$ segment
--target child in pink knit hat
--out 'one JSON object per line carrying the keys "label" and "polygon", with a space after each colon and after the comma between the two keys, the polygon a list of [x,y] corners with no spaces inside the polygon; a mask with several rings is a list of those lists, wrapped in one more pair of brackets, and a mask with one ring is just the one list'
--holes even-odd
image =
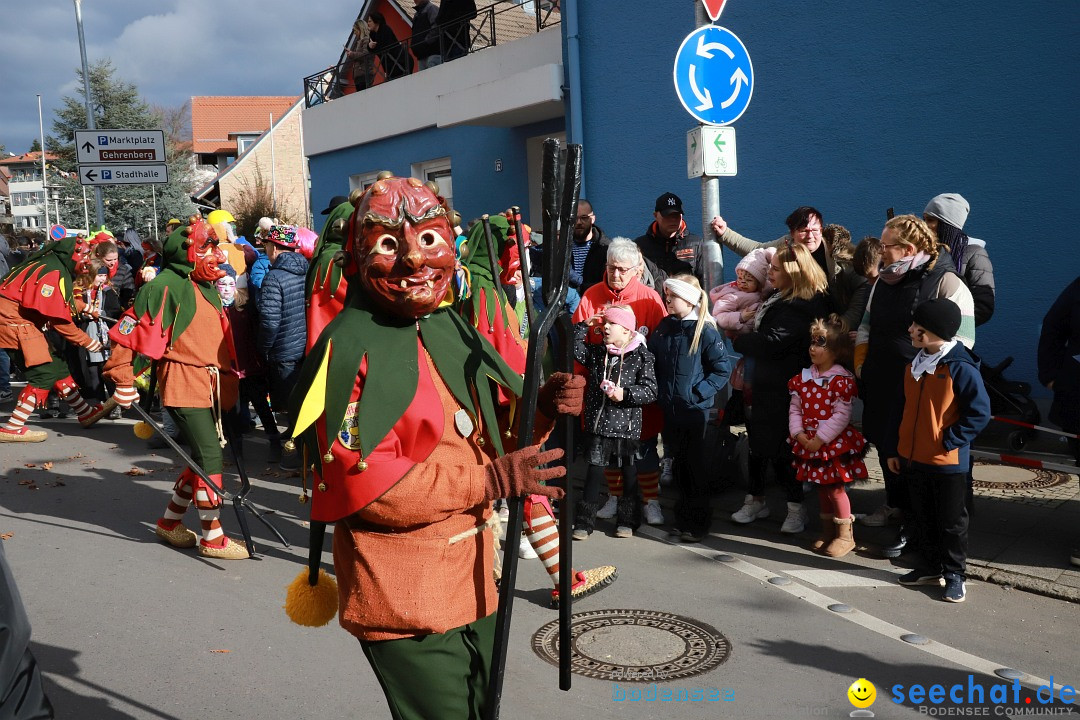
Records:
{"label": "child in pink knit hat", "polygon": [[727,331],[729,337],[750,332],[754,329],[754,317],[758,308],[770,289],[767,277],[768,268],[776,249],[770,247],[756,249],[747,254],[736,267],[736,281],[713,288],[710,292],[710,299],[713,303],[712,314],[720,328]]}

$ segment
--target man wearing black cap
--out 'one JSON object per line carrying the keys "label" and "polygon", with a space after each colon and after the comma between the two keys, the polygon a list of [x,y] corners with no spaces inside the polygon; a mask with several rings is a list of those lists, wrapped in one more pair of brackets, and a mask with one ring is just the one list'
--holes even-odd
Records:
{"label": "man wearing black cap", "polygon": [[690,233],[684,220],[682,202],[675,193],[667,192],[657,198],[654,209],[654,220],[645,234],[635,239],[645,259],[655,265],[659,271],[654,279],[653,289],[662,292],[663,281],[669,276],[681,273],[690,273],[696,276],[704,289],[718,285],[721,277],[720,248],[715,242],[704,242],[700,236]]}

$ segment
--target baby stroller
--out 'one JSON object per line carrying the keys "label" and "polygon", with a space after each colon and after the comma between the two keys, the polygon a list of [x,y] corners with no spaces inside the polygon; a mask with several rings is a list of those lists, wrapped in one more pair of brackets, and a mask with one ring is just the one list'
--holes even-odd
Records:
{"label": "baby stroller", "polygon": [[[1010,380],[1004,377],[1004,373],[1015,359],[1010,355],[993,367],[980,359],[980,373],[989,396],[992,416],[1036,426],[1040,423],[1041,415],[1036,403],[1031,398],[1031,385],[1026,382]],[[1006,447],[1013,451],[1021,451],[1036,434],[1035,430],[1005,423],[992,421],[988,427],[977,438],[976,443],[982,446],[1001,447],[1003,440]]]}

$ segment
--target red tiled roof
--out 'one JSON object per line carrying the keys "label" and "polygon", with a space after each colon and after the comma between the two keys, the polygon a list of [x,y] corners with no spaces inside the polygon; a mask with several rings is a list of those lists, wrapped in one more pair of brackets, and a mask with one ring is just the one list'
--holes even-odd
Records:
{"label": "red tiled roof", "polygon": [[[40,164],[41,160],[41,155],[40,151],[32,151],[19,156],[7,157],[0,159],[0,165],[10,165],[17,164],[36,163]],[[46,162],[54,161],[59,158],[55,153],[46,152]]]}
{"label": "red tiled roof", "polygon": [[236,140],[229,135],[244,134],[261,134],[270,128],[270,114],[277,121],[300,100],[300,96],[192,96],[191,100],[192,116],[193,151],[197,153],[220,154],[236,154]]}

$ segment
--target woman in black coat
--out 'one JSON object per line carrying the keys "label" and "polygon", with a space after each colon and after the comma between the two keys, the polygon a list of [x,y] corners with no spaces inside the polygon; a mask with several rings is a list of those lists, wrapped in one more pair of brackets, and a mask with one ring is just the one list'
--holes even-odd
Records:
{"label": "woman in black coat", "polygon": [[371,12],[367,20],[367,25],[370,32],[368,47],[379,58],[386,80],[391,80],[409,74],[411,67],[411,61],[406,47],[400,43],[394,32],[387,24],[384,16],[378,12]]}
{"label": "woman in black coat", "polygon": [[768,278],[775,290],[762,304],[755,319],[755,331],[735,338],[734,349],[746,357],[746,376],[751,394],[751,407],[747,424],[750,449],[748,494],[741,509],[732,515],[734,522],[745,523],[768,516],[769,510],[764,498],[764,473],[766,463],[771,462],[777,479],[787,495],[788,514],[781,531],[794,534],[804,531],[806,518],[801,484],[796,480],[788,438],[789,380],[809,364],[809,330],[812,321],[828,313],[827,278],[808,250],[802,245],[791,243],[780,248],[771,260]]}
{"label": "woman in black coat", "polygon": [[[1054,393],[1049,419],[1067,432],[1080,433],[1080,364],[1075,357],[1080,354],[1080,278],[1077,278],[1061,293],[1045,316],[1042,325],[1038,348],[1038,371],[1039,381]],[[1073,448],[1075,453],[1077,445],[1074,441]]]}

